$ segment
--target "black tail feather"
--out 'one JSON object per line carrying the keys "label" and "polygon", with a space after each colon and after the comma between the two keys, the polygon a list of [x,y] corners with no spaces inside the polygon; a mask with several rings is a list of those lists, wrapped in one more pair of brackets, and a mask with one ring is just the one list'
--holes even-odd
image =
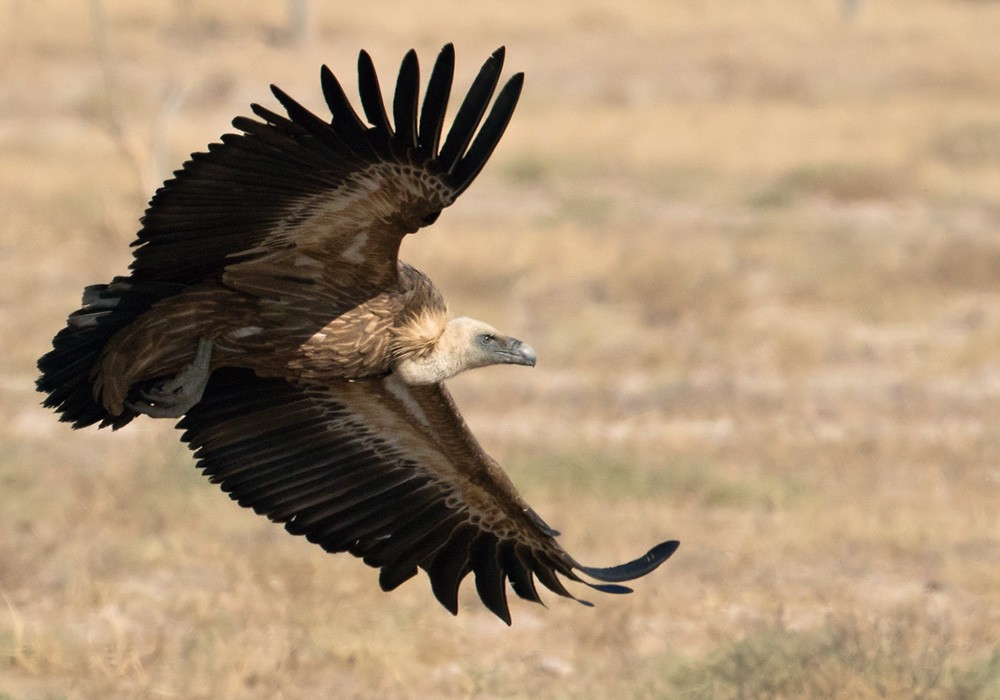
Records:
{"label": "black tail feather", "polygon": [[75,429],[99,423],[101,427],[110,426],[117,429],[129,423],[137,414],[129,409],[117,416],[110,414],[95,397],[91,379],[91,371],[98,361],[106,344],[114,334],[146,311],[158,300],[177,293],[180,286],[166,283],[141,282],[125,277],[116,277],[111,283],[87,287],[84,293],[82,308],[70,315],[66,327],[55,336],[52,349],[37,362],[41,375],[36,381],[37,390],[48,395],[42,405],[57,410],[61,421],[72,423]]}

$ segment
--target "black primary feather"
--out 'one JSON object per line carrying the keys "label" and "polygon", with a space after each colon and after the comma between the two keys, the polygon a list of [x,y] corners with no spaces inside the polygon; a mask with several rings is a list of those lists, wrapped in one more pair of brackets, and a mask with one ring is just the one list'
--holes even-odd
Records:
{"label": "black primary feather", "polygon": [[420,117],[418,140],[417,158],[429,158],[437,155],[446,110],[452,85],[455,62],[454,47],[449,42],[439,53],[429,79]]}
{"label": "black primary feather", "polygon": [[460,107],[438,156],[438,162],[441,168],[450,174],[456,167],[469,144],[487,108],[497,84],[504,60],[505,50],[501,46],[484,64]]}
{"label": "black primary feather", "polygon": [[359,92],[366,117],[373,128],[369,133],[369,137],[372,141],[378,153],[384,158],[390,158],[389,146],[393,133],[385,107],[380,85],[374,64],[369,54],[361,50],[358,61]]}
{"label": "black primary feather", "polygon": [[612,567],[602,568],[582,566],[574,562],[575,568],[589,576],[600,581],[613,583],[632,580],[644,576],[654,570],[671,556],[679,547],[679,541],[668,541],[658,545],[650,550],[646,555],[628,563]]}
{"label": "black primary feather", "polygon": [[394,150],[402,157],[406,157],[417,144],[417,115],[419,95],[419,69],[416,52],[412,50],[407,53],[402,62],[397,80],[395,93],[393,101],[393,111],[395,126],[395,136],[393,140]]}
{"label": "black primary feather", "polygon": [[371,160],[375,155],[372,146],[367,136],[367,128],[361,120],[348,99],[339,81],[329,68],[325,64],[321,69],[321,85],[325,100],[331,112],[331,125],[353,152]]}
{"label": "black primary feather", "polygon": [[506,577],[498,562],[497,540],[487,535],[480,535],[471,547],[471,565],[475,575],[475,584],[478,595],[488,609],[507,624],[512,624],[506,596]]}
{"label": "black primary feather", "polygon": [[523,73],[518,73],[502,88],[491,111],[465,156],[454,170],[454,178],[457,194],[463,192],[480,172],[498,144],[513,114],[523,85]]}

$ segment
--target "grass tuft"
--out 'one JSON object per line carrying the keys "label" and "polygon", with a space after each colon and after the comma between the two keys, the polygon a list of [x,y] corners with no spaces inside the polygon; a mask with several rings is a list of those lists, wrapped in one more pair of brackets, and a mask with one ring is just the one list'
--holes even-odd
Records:
{"label": "grass tuft", "polygon": [[699,661],[681,666],[670,679],[682,696],[692,698],[838,698],[842,697],[987,698],[1000,686],[999,647],[987,660],[960,667],[953,660],[954,633],[949,622],[913,609],[905,609],[873,622],[862,622],[855,616],[829,617],[823,625],[805,630],[792,630],[780,624],[762,628]]}

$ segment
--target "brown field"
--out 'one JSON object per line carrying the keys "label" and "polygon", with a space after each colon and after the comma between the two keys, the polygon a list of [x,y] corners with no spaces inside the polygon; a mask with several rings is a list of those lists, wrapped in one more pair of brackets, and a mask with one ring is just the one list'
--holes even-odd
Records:
{"label": "brown field", "polygon": [[[1000,698],[1000,1],[940,0],[864,1],[851,19],[834,0],[505,3],[319,3],[310,40],[295,46],[286,39],[283,2],[107,0],[96,23],[89,2],[7,0],[0,13],[0,698],[175,697],[391,697]],[[72,431],[37,404],[34,362],[77,304],[82,287],[125,271],[137,220],[153,186],[257,100],[274,107],[266,86],[273,81],[318,110],[320,63],[328,63],[352,90],[357,49],[369,49],[387,84],[406,48],[417,47],[425,68],[446,41],[456,41],[461,87],[493,47],[508,45],[508,70],[527,72],[526,92],[506,138],[476,184],[437,224],[406,243],[403,255],[439,282],[454,311],[490,321],[536,346],[539,367],[482,369],[450,383],[474,431],[580,560],[602,566],[632,558],[660,539],[681,539],[680,551],[626,597],[594,596],[595,610],[549,595],[547,609],[516,600],[510,629],[481,607],[468,581],[455,619],[435,602],[424,577],[383,595],[375,572],[348,555],[331,556],[234,504],[198,474],[168,421],[141,420],[122,431]]]}

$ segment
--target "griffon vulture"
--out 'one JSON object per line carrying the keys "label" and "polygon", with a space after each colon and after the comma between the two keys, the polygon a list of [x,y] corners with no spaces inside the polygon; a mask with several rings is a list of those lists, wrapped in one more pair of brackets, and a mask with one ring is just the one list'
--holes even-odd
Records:
{"label": "griffon vulture", "polygon": [[427,276],[397,258],[402,237],[432,223],[474,180],[501,138],[521,92],[523,73],[512,76],[492,101],[505,56],[502,47],[483,64],[441,144],[443,122],[453,79],[454,51],[449,44],[437,56],[420,109],[418,62],[413,50],[403,58],[389,115],[370,56],[359,54],[359,87],[366,124],[352,107],[336,77],[323,66],[322,89],[333,118],[325,122],[273,85],[271,90],[289,116],[251,105],[259,120],[240,117],[232,122],[236,130],[193,157],[154,194],[138,234],[129,275],[85,289],[82,304],[39,362],[44,403],[77,428],[97,423],[119,429],[138,415],[176,418],[204,473],[235,500],[331,552],[347,551],[380,569],[380,587],[390,591],[424,568],[438,601],[455,614],[459,584],[472,571],[483,604],[509,625],[506,580],[518,596],[540,603],[534,579],[561,596],[572,597],[557,574],[612,594],[630,591],[619,583],[648,574],[675,552],[677,541],[663,542],[635,561],[611,568],[584,567],[558,545],[555,532],[521,498],[504,472],[471,435],[442,382],[467,369],[498,364],[535,365],[535,354],[528,345],[474,319],[448,317],[443,299]]}

